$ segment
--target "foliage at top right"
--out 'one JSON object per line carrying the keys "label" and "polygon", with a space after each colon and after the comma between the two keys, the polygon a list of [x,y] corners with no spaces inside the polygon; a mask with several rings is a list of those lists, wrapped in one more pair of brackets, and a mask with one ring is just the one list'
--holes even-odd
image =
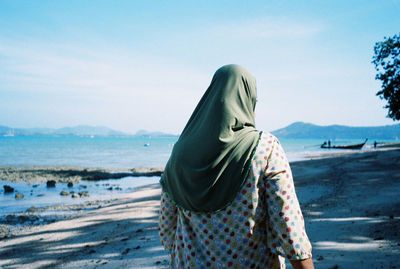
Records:
{"label": "foliage at top right", "polygon": [[375,94],[382,99],[388,100],[384,108],[388,108],[388,117],[394,120],[400,120],[400,33],[391,37],[385,37],[384,41],[375,43],[374,50],[373,63],[377,72],[375,79],[382,81],[381,89]]}

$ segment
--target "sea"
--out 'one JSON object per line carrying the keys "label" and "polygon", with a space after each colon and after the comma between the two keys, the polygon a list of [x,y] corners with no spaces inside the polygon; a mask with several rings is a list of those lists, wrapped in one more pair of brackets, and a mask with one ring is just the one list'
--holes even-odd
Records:
{"label": "sea", "polygon": [[[178,136],[166,137],[83,137],[75,136],[67,137],[31,136],[2,136],[0,140],[0,166],[24,167],[41,166],[68,166],[94,168],[110,168],[125,171],[132,168],[147,167],[163,168],[168,160],[174,144],[178,140]],[[67,187],[66,183],[57,183],[56,187],[52,189],[47,188],[45,183],[9,182],[0,178],[0,221],[10,214],[25,212],[30,206],[41,207],[58,204],[63,205],[75,204],[97,200],[107,200],[117,198],[142,186],[159,183],[159,177],[124,177],[126,178],[103,180],[99,182],[84,182],[75,185],[71,188]],[[290,162],[306,159],[311,155],[317,155],[328,150],[319,148],[324,141],[319,139],[284,139],[279,139]],[[77,199],[59,194],[64,190],[77,192],[82,191],[88,191],[91,196]],[[15,193],[9,194],[4,193],[3,185],[10,185],[18,192],[23,194],[24,198],[19,200],[15,199]],[[337,140],[331,142],[334,144],[353,144],[362,143],[363,140]],[[366,149],[373,147],[374,140],[369,140]]]}
{"label": "sea", "polygon": [[[70,166],[94,168],[115,168],[120,169],[124,168],[145,167],[164,167],[171,153],[174,144],[177,140],[179,136],[163,137],[84,137],[75,136],[67,137],[31,136],[0,136],[0,166],[28,167],[33,166]],[[324,141],[320,139],[284,139],[279,139],[287,155],[289,161],[296,161],[304,159],[309,153],[327,152],[319,147]],[[333,144],[341,145],[346,144],[355,144],[364,142],[363,140],[355,139],[332,140]],[[367,148],[373,144],[373,140],[368,140]]]}

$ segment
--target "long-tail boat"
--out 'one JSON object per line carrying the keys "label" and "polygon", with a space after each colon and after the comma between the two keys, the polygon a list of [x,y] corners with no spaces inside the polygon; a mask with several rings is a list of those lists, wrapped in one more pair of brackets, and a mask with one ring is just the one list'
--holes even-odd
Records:
{"label": "long-tail boat", "polygon": [[362,149],[362,148],[366,143],[368,139],[368,137],[364,142],[360,144],[348,145],[330,145],[325,142],[321,145],[321,148],[334,149]]}

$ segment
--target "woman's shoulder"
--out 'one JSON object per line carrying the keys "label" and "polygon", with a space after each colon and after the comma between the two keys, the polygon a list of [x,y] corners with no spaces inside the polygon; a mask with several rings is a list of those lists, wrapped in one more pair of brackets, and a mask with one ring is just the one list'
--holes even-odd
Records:
{"label": "woman's shoulder", "polygon": [[260,142],[261,143],[279,143],[279,141],[274,135],[270,133],[265,131],[261,131]]}
{"label": "woman's shoulder", "polygon": [[261,160],[261,162],[263,162],[267,160],[276,144],[277,143],[279,143],[277,138],[273,135],[271,133],[262,131],[256,148],[255,149],[254,158],[253,158],[259,165]]}
{"label": "woman's shoulder", "polygon": [[265,155],[269,156],[272,151],[283,151],[282,146],[279,141],[277,137],[276,137],[272,134],[268,132],[262,132],[258,143],[257,150],[259,152]]}

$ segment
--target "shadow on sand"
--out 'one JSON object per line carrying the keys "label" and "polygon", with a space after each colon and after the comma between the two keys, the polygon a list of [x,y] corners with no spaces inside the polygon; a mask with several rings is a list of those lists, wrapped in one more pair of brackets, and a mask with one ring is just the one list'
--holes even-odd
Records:
{"label": "shadow on sand", "polygon": [[[297,162],[292,164],[292,168],[299,198],[306,222],[306,229],[313,246],[313,258],[316,268],[400,268],[400,212],[400,153],[399,149],[390,151],[366,152],[342,155],[323,159]],[[308,200],[307,197],[315,197]]]}
{"label": "shadow on sand", "polygon": [[[316,268],[399,268],[400,246],[399,232],[400,228],[400,173],[399,150],[377,152],[367,152],[293,163],[292,167],[299,198],[306,221],[306,228],[313,246],[313,258]],[[153,185],[150,194],[119,201],[88,213],[87,217],[67,221],[72,227],[59,226],[55,223],[38,232],[27,233],[0,241],[0,267],[9,268],[19,268],[27,265],[31,268],[35,267],[48,268],[60,267],[67,268],[85,267],[90,268],[100,267],[109,268],[168,268],[168,255],[163,249],[159,241],[157,227],[157,216],[159,200],[159,186]],[[75,225],[74,221],[81,222]]]}
{"label": "shadow on sand", "polygon": [[[47,230],[34,231],[0,241],[0,268],[20,268],[25,265],[31,268],[69,268],[86,267],[93,268],[99,266],[113,268],[168,268],[167,254],[161,246],[158,236],[158,207],[160,195],[154,195],[119,201],[105,206],[96,211],[90,212],[88,217],[77,219],[81,224],[68,228],[60,228],[56,223],[49,225]],[[142,211],[146,211],[146,217],[141,216]],[[73,224],[74,220],[71,220],[67,222]],[[92,214],[101,214],[96,216]]]}

